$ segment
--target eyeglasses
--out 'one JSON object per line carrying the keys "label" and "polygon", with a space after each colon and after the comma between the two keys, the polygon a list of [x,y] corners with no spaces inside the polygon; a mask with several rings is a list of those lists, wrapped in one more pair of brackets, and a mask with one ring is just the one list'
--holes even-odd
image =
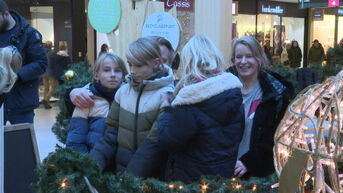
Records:
{"label": "eyeglasses", "polygon": [[18,51],[18,49],[14,46],[10,45],[12,46],[8,46],[11,50],[13,57]]}

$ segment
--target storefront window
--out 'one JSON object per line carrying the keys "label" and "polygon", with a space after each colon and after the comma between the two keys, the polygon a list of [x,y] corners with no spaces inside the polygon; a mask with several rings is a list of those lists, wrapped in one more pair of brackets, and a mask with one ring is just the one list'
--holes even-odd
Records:
{"label": "storefront window", "polygon": [[280,17],[276,15],[259,14],[258,16],[257,33],[257,38],[261,44],[262,45],[269,41],[270,42],[270,46],[273,46],[274,38],[274,34],[275,30],[280,24]]}
{"label": "storefront window", "polygon": [[292,41],[294,40],[298,41],[298,44],[303,54],[304,48],[303,50],[304,46],[304,24],[304,18],[283,17],[282,17],[282,27],[283,25],[285,29],[283,39],[283,43],[287,43]]}
{"label": "storefront window", "polygon": [[[335,26],[335,15],[324,15],[324,19],[321,21],[313,21],[313,40],[317,39],[323,46],[326,52],[327,50],[327,49],[334,46],[334,42]],[[338,36],[343,36],[339,34]],[[342,33],[342,29],[341,32],[339,33]]]}
{"label": "storefront window", "polygon": [[234,38],[238,38],[244,36],[250,36],[248,35],[254,36],[255,34],[256,15],[239,14],[239,15],[233,17],[233,26],[232,24],[233,30],[233,36]]}
{"label": "storefront window", "polygon": [[343,40],[343,16],[339,16],[338,19],[338,36],[337,38],[338,44],[342,38]]}

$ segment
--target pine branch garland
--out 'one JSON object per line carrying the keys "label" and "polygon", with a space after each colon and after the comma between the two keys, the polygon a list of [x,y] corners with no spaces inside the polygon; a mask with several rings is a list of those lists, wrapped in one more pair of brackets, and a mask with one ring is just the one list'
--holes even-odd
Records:
{"label": "pine branch garland", "polygon": [[87,154],[83,154],[64,148],[58,148],[56,152],[50,153],[48,157],[44,159],[43,164],[35,170],[40,179],[36,183],[31,186],[36,193],[90,193],[83,176],[86,176],[99,193],[206,193],[225,193],[229,192],[236,193],[246,193],[250,192],[263,193],[269,192],[272,193],[278,191],[270,187],[278,180],[275,178],[268,178],[260,180],[246,181],[227,179],[217,176],[202,177],[198,183],[189,184],[185,184],[181,182],[171,182],[167,183],[154,179],[144,179],[123,173],[113,174],[107,173],[103,173],[92,158]]}

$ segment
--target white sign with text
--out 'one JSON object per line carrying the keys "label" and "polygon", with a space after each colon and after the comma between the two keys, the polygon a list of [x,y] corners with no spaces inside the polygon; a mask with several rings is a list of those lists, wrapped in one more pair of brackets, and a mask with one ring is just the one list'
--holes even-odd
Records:
{"label": "white sign with text", "polygon": [[156,12],[149,16],[145,22],[143,26],[142,33],[142,37],[153,36],[159,36],[164,38],[168,40],[172,45],[174,49],[175,50],[176,50],[179,44],[180,40],[180,27],[178,21],[173,16],[166,12]]}

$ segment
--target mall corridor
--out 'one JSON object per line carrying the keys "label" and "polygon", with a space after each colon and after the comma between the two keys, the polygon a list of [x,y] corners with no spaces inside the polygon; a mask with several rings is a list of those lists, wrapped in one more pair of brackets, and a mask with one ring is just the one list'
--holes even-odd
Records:
{"label": "mall corridor", "polygon": [[58,141],[55,135],[51,130],[52,125],[55,123],[56,116],[59,112],[59,109],[57,101],[56,103],[52,103],[52,108],[50,109],[45,109],[41,104],[39,108],[35,109],[34,129],[35,131],[37,143],[40,159],[41,161],[51,152],[55,151],[55,148],[56,144],[62,145],[62,143],[58,142]]}

